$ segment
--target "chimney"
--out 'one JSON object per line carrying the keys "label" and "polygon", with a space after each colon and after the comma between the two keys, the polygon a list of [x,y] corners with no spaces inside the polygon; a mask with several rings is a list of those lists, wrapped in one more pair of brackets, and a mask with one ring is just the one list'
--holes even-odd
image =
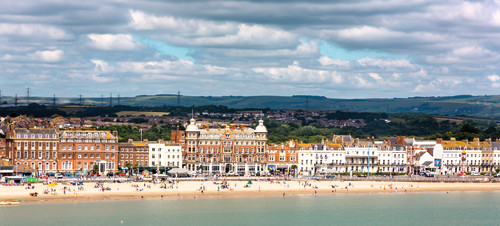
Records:
{"label": "chimney", "polygon": [[442,144],[443,141],[442,138],[437,138],[436,140],[436,144]]}
{"label": "chimney", "polygon": [[133,143],[133,140],[132,139],[128,139],[128,143],[131,143],[129,144]]}
{"label": "chimney", "polygon": [[485,140],[487,143],[491,145],[492,140],[493,139],[489,138]]}
{"label": "chimney", "polygon": [[221,129],[221,126],[219,124],[218,126],[218,131],[222,130]]}
{"label": "chimney", "polygon": [[113,136],[115,136],[115,138],[118,138],[118,133],[115,129],[115,131],[113,131]]}
{"label": "chimney", "polygon": [[480,141],[480,139],[478,138],[474,138],[473,141],[479,145]]}
{"label": "chimney", "polygon": [[456,145],[456,140],[453,136],[452,138],[451,136],[450,141],[452,141],[453,145]]}

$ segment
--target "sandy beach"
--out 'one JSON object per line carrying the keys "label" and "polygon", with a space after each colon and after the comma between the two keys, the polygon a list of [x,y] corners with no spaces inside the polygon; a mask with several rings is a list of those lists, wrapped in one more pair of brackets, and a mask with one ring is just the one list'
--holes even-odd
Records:
{"label": "sandy beach", "polygon": [[[75,186],[68,183],[60,183],[54,186],[43,185],[39,183],[32,184],[35,189],[26,189],[27,186],[0,186],[0,201],[13,200],[20,200],[24,203],[65,202],[120,200],[135,199],[190,199],[215,198],[260,197],[267,196],[271,197],[301,195],[314,195],[344,193],[397,193],[434,192],[475,191],[500,191],[500,184],[494,183],[434,183],[412,182],[383,182],[361,181],[267,181],[252,181],[251,185],[244,187],[248,182],[238,181],[227,181],[229,188],[223,189],[220,181],[206,181],[202,182],[196,181],[184,181],[173,184],[157,184],[146,182],[104,183],[102,187],[111,189],[102,191],[100,187],[96,189],[96,183],[87,182],[82,186]],[[37,197],[29,196],[33,192],[39,192]],[[43,193],[48,190],[48,194]]]}

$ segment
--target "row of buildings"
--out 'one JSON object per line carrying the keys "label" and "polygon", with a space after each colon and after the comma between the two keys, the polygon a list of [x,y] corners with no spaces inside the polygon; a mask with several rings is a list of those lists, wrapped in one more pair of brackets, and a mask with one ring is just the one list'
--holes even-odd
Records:
{"label": "row of buildings", "polygon": [[117,131],[103,131],[78,129],[70,130],[60,130],[50,125],[45,128],[19,128],[14,124],[7,124],[6,140],[0,140],[0,155],[14,165],[24,165],[43,173],[52,172],[79,171],[88,172],[95,169],[103,173],[112,172],[131,167],[160,167],[184,168],[192,172],[200,172],[205,174],[230,175],[257,175],[293,173],[303,175],[347,173],[417,173],[424,170],[428,170],[441,174],[457,174],[463,172],[490,172],[500,168],[500,142],[488,140],[458,141],[453,138],[449,141],[437,140],[416,140],[412,138],[398,137],[385,140],[375,140],[372,136],[365,139],[353,138],[348,135],[334,135],[331,140],[324,140],[316,144],[306,144],[293,140],[279,144],[267,143],[267,130],[261,119],[255,128],[250,128],[245,125],[228,125],[213,127],[198,123],[192,118],[183,131],[179,129],[172,131],[170,141],[131,141],[119,143]]}

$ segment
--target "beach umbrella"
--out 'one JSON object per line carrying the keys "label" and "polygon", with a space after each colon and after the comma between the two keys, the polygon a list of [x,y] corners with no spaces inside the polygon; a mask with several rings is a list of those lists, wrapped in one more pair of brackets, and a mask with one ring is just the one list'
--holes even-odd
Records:
{"label": "beach umbrella", "polygon": [[249,180],[247,183],[248,184],[252,184],[252,181]]}

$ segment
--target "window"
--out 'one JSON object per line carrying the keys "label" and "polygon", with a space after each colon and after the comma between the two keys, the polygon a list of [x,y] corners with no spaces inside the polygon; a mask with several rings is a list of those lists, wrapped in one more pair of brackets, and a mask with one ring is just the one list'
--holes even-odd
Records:
{"label": "window", "polygon": [[269,156],[269,161],[275,161],[275,156]]}
{"label": "window", "polygon": [[41,159],[42,157],[42,152],[39,151],[38,154],[38,158]]}

